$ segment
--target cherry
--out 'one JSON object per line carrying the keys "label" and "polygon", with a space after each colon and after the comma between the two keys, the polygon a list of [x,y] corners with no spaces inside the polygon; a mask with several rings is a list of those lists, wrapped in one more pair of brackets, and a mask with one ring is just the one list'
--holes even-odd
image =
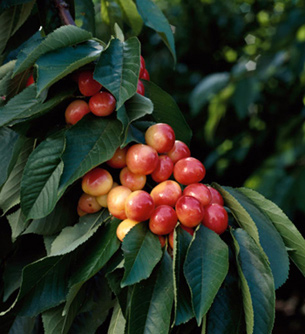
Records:
{"label": "cherry", "polygon": [[26,83],[26,87],[30,86],[31,85],[35,82],[33,75],[32,73],[28,78]]}
{"label": "cherry", "polygon": [[113,179],[110,173],[106,170],[102,168],[98,167],[96,167],[84,175],[82,181],[82,188],[85,193],[95,196],[100,196],[108,193],[109,191],[112,187],[113,183]]}
{"label": "cherry", "polygon": [[180,159],[190,157],[191,153],[190,150],[187,145],[183,142],[179,140],[176,140],[172,148],[167,154],[170,157],[174,164]]}
{"label": "cherry", "polygon": [[137,91],[135,91],[139,94],[144,96],[145,94],[145,88],[143,82],[140,80],[138,80],[137,87]]}
{"label": "cherry", "polygon": [[158,154],[155,149],[147,145],[143,144],[133,144],[128,150],[126,154],[126,164],[130,171],[136,174],[147,175],[152,173],[156,167],[158,162]]}
{"label": "cherry", "polygon": [[198,159],[191,157],[187,157],[189,158],[185,158],[178,160],[174,166],[173,175],[174,173],[174,178],[180,183],[184,185],[188,185],[192,183],[197,183],[201,181],[204,177],[206,173],[206,171],[204,166]]}
{"label": "cherry", "polygon": [[169,151],[173,148],[175,141],[175,134],[173,129],[170,125],[163,123],[158,123],[151,126],[146,130],[145,135],[145,140],[148,145],[152,147],[159,153],[165,153]]}
{"label": "cherry", "polygon": [[108,92],[104,91],[102,91],[92,96],[89,101],[89,107],[91,111],[94,115],[102,117],[107,116],[113,113],[115,109],[116,105],[116,100],[112,94]]}
{"label": "cherry", "polygon": [[187,227],[194,227],[200,224],[202,221],[204,213],[204,210],[200,202],[196,198],[189,196],[183,195],[178,199],[176,204],[175,207],[178,218],[181,224]]}
{"label": "cherry", "polygon": [[124,186],[117,186],[109,191],[107,198],[107,206],[110,213],[115,217],[122,220],[127,218],[126,214],[125,213],[125,203],[127,198],[132,192],[130,189]]}
{"label": "cherry", "polygon": [[154,187],[150,193],[155,203],[155,206],[163,205],[168,205],[174,207],[177,201],[182,194],[182,191],[180,185],[175,181],[171,180],[167,180],[160,183]]}
{"label": "cherry", "polygon": [[171,206],[165,205],[161,205],[157,207],[156,207],[152,213],[149,222],[149,227],[151,231],[155,234],[160,235],[165,235],[170,233],[175,227],[178,219],[175,211]]}
{"label": "cherry", "polygon": [[211,203],[216,203],[222,206],[224,205],[224,201],[222,196],[219,192],[219,191],[214,188],[210,186],[207,186],[210,191],[211,195]]}
{"label": "cherry", "polygon": [[157,165],[155,169],[151,174],[152,179],[156,182],[159,183],[160,183],[166,180],[171,176],[173,171],[174,165],[171,159],[166,155],[162,155],[160,156],[159,156]]}
{"label": "cherry", "polygon": [[153,199],[150,195],[150,194],[143,190],[137,190],[133,192],[127,197],[125,204],[125,213],[127,217],[133,220],[138,221],[145,221],[149,219],[154,209],[155,205]]}
{"label": "cherry", "polygon": [[65,111],[65,120],[67,124],[73,125],[75,124],[87,114],[91,111],[90,110],[87,102],[83,100],[78,99],[73,101],[67,106],[67,107]]}
{"label": "cherry", "polygon": [[87,212],[83,211],[79,206],[78,204],[77,208],[77,212],[80,217],[81,217],[87,214]]}
{"label": "cherry", "polygon": [[101,208],[101,207],[97,201],[95,196],[90,195],[85,193],[83,193],[79,199],[78,203],[78,207],[81,211],[80,210],[80,214],[82,211],[86,213],[93,213],[98,212]]}
{"label": "cherry", "polygon": [[146,70],[148,69],[144,69],[144,71],[142,75],[141,77],[140,75],[140,79],[144,79],[145,80],[150,81],[150,76],[148,71]]}
{"label": "cherry", "polygon": [[126,155],[128,147],[120,148],[119,146],[115,152],[112,158],[106,162],[110,167],[118,169],[124,168],[126,165]]}
{"label": "cherry", "polygon": [[133,220],[126,218],[128,219],[125,219],[119,224],[117,228],[116,233],[117,236],[120,241],[124,241],[123,240],[126,235],[133,227],[139,223],[139,222]]}
{"label": "cherry", "polygon": [[216,203],[213,203],[205,207],[202,224],[212,230],[218,234],[221,234],[227,229],[228,225],[228,216],[227,212],[224,207]]}
{"label": "cherry", "polygon": [[143,76],[146,66],[145,61],[142,55],[140,57],[140,68],[139,77],[141,78]]}
{"label": "cherry", "polygon": [[136,174],[131,172],[128,168],[129,167],[124,167],[121,171],[119,176],[121,184],[127,187],[133,191],[143,189],[146,183],[146,179],[147,179],[146,175]]}
{"label": "cherry", "polygon": [[208,187],[205,185],[201,183],[193,183],[189,185],[183,190],[183,195],[191,196],[196,198],[197,199],[201,202],[202,206],[206,206],[206,205],[210,204],[212,197],[211,193]]}
{"label": "cherry", "polygon": [[93,78],[93,72],[91,71],[81,71],[83,72],[79,73],[78,80],[78,84],[79,90],[83,96],[92,96],[98,93],[102,87],[102,85],[94,79]]}
{"label": "cherry", "polygon": [[[101,195],[96,197],[97,202],[98,202],[101,206],[106,208],[107,207],[107,203],[108,193],[107,194]],[[112,188],[110,190],[118,186],[118,183],[114,182],[113,183]]]}

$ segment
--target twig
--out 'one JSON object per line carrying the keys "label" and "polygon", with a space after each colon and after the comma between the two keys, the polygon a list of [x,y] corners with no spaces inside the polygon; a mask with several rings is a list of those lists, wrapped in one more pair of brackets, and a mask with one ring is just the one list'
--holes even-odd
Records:
{"label": "twig", "polygon": [[76,25],[73,19],[69,10],[69,5],[63,0],[54,0],[55,4],[56,7],[58,8],[60,17],[64,25]]}

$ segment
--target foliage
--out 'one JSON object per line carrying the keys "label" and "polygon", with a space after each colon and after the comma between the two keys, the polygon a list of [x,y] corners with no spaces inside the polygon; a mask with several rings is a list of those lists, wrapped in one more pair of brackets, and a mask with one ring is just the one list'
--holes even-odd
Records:
{"label": "foliage", "polygon": [[[197,77],[190,104],[191,113],[182,113],[174,98],[154,82],[145,82],[145,97],[136,93],[142,49],[140,38],[148,36],[162,42],[162,50],[173,64],[185,49],[175,46],[172,28],[160,8],[151,0],[69,1],[71,14],[77,24],[64,25],[60,17],[73,23],[58,1],[8,0],[0,3],[0,135],[2,143],[0,150],[1,266],[1,333],[13,333],[173,333],[199,331],[203,333],[271,333],[275,315],[275,290],[287,281],[291,259],[304,276],[305,240],[296,227],[278,206],[256,191],[242,187],[235,188],[211,184],[222,194],[230,219],[229,229],[220,236],[200,224],[192,237],[178,225],[175,230],[173,252],[168,252],[168,245],[161,247],[158,237],[150,232],[146,222],[139,223],[128,233],[121,244],[115,235],[119,220],[109,215],[108,209],[79,218],[76,212],[82,175],[111,158],[118,147],[124,147],[131,142],[144,142],[143,132],[151,123],[164,122],[173,126],[177,138],[189,144],[193,142],[192,127],[196,140],[205,138],[216,147],[205,160],[208,168],[229,157],[233,161],[246,162],[256,139],[261,148],[271,138],[263,133],[266,116],[259,109],[270,93],[270,79],[275,77],[279,86],[284,82],[290,85],[297,78],[302,82],[302,68],[290,68],[289,55],[302,58],[303,40],[291,44],[290,35],[295,32],[302,38],[300,19],[303,8],[289,8],[287,12],[270,16],[258,6],[259,29],[238,21],[231,28],[241,32],[258,30],[257,35],[266,33],[266,17],[278,24],[278,30],[270,35],[270,44],[261,42],[254,48],[234,49],[234,44],[220,51],[229,63],[234,58],[235,52],[245,53],[235,66],[224,66],[216,72],[212,67],[203,79]],[[95,78],[115,96],[117,101],[116,113],[104,118],[88,115],[72,127],[66,125],[63,112],[68,103],[79,95],[73,76],[80,69],[93,69]],[[268,169],[275,165],[284,172],[290,157],[295,162],[303,153],[303,136],[297,136],[286,143],[287,136],[301,124],[277,118],[270,130],[273,136],[278,131],[282,134],[275,144],[277,150],[267,163]],[[224,25],[229,26],[242,2],[235,2]],[[192,9],[193,3],[176,1],[172,8]],[[227,6],[225,0],[212,7],[217,13]],[[31,73],[36,82],[26,88],[26,81]],[[222,122],[226,122],[227,129],[216,137]],[[253,8],[242,3],[244,10],[248,15]],[[229,110],[235,110],[236,115],[227,121]],[[288,154],[279,156],[284,144]],[[200,10],[208,8],[208,2],[203,1]],[[222,173],[231,166],[223,163]],[[153,58],[147,57],[148,63],[154,64]],[[250,129],[242,129],[242,124],[248,124]],[[190,129],[185,118],[194,124]],[[204,23],[208,27],[211,22],[208,18]]]}

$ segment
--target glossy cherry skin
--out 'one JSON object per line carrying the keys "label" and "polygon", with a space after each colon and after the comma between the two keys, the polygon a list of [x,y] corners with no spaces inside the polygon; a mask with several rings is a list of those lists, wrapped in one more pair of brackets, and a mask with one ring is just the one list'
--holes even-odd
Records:
{"label": "glossy cherry skin", "polygon": [[93,72],[91,71],[83,71],[79,73],[78,78],[78,84],[79,90],[83,96],[92,96],[98,93],[102,87],[102,85],[94,79],[93,78]]}
{"label": "glossy cherry skin", "polygon": [[178,219],[175,210],[170,206],[166,205],[162,205],[157,207],[156,207],[151,215],[149,222],[149,227],[151,231],[155,234],[160,235],[165,235],[170,233],[175,227]]}
{"label": "glossy cherry skin", "polygon": [[87,114],[90,112],[89,106],[87,102],[83,100],[78,99],[71,102],[67,107],[65,111],[65,120],[67,124],[73,125],[77,123],[80,120]]}
{"label": "glossy cherry skin", "polygon": [[148,69],[144,69],[144,71],[142,75],[141,77],[140,75],[140,79],[144,79],[145,80],[150,81],[150,76],[148,71],[146,70]]}
{"label": "glossy cherry skin", "polygon": [[120,241],[124,241],[123,240],[126,235],[133,227],[139,223],[139,222],[133,220],[126,218],[128,219],[125,219],[119,224],[117,228],[116,233],[117,236]]}
{"label": "glossy cherry skin", "polygon": [[145,60],[144,59],[142,55],[140,55],[140,68],[139,77],[141,78],[143,75],[146,68]]}
{"label": "glossy cherry skin", "polygon": [[160,155],[158,159],[158,163],[155,169],[151,174],[152,179],[156,182],[159,183],[169,179],[173,172],[174,165],[171,159],[166,155]]}
{"label": "glossy cherry skin", "polygon": [[109,166],[113,168],[120,169],[124,168],[126,165],[126,155],[128,147],[120,148],[119,146],[115,152],[112,158],[110,159],[106,162]]}
{"label": "glossy cherry skin", "polygon": [[155,206],[164,205],[168,205],[174,207],[177,201],[181,196],[182,195],[182,191],[180,185],[175,181],[171,180],[167,180],[162,182],[154,187],[150,193],[155,203]]}
{"label": "glossy cherry skin", "polygon": [[96,167],[84,175],[82,179],[82,190],[86,193],[95,196],[100,196],[108,193],[112,187],[113,185],[113,179],[110,173],[106,170],[102,168],[98,167]]}
{"label": "glossy cherry skin", "polygon": [[191,154],[190,150],[187,145],[183,142],[179,140],[175,140],[175,142],[172,148],[167,154],[170,157],[174,164],[180,159],[190,157]]}
{"label": "glossy cherry skin", "polygon": [[32,85],[35,81],[32,73],[27,80],[26,85],[27,88],[29,86]]}
{"label": "glossy cherry skin", "polygon": [[147,145],[141,144],[133,144],[128,150],[126,154],[126,163],[129,170],[136,174],[147,175],[152,173],[156,167],[158,162],[158,154],[155,149]]}
{"label": "glossy cherry skin", "polygon": [[184,185],[188,185],[192,183],[197,183],[201,181],[204,177],[206,173],[206,171],[204,166],[198,159],[191,157],[187,157],[189,158],[185,158],[178,160],[174,166],[173,174],[175,179],[180,183]]}
{"label": "glossy cherry skin", "polygon": [[121,171],[119,175],[120,181],[122,185],[127,187],[133,191],[143,189],[146,183],[146,179],[147,179],[146,175],[136,174],[131,172],[128,168],[129,167],[124,167]]}
{"label": "glossy cherry skin", "polygon": [[175,206],[175,208],[178,218],[179,222],[183,225],[191,228],[196,226],[200,224],[202,221],[204,213],[204,210],[201,204],[196,198],[189,196],[182,195],[178,200]]}
{"label": "glossy cherry skin", "polygon": [[146,130],[145,135],[145,140],[148,145],[152,147],[159,153],[165,153],[169,151],[173,148],[175,141],[175,134],[173,128],[169,125],[165,123],[158,123],[151,126]]}
{"label": "glossy cherry skin", "polygon": [[92,113],[97,116],[102,117],[108,116],[114,112],[116,105],[116,100],[112,94],[108,92],[104,91],[102,91],[92,96],[89,101],[89,108]]}
{"label": "glossy cherry skin", "polygon": [[205,207],[205,209],[202,224],[212,230],[218,234],[221,234],[227,229],[228,225],[228,216],[227,212],[224,207],[216,203],[213,203]]}
{"label": "glossy cherry skin", "polygon": [[101,208],[101,207],[97,201],[95,196],[90,195],[85,193],[83,193],[79,199],[78,204],[78,208],[82,211],[86,213],[93,213],[98,212]]}
{"label": "glossy cherry skin", "polygon": [[135,91],[139,94],[144,96],[145,94],[145,88],[143,82],[140,80],[138,80],[137,87],[137,91]]}
{"label": "glossy cherry skin", "polygon": [[107,206],[110,213],[115,217],[122,220],[126,219],[127,217],[125,213],[125,203],[127,198],[132,192],[130,189],[124,186],[118,186],[110,190],[107,197]]}
{"label": "glossy cherry skin", "polygon": [[[97,202],[101,205],[101,206],[106,208],[107,207],[107,203],[108,193],[107,194],[101,195],[96,197]],[[112,188],[110,189],[112,189],[118,186],[118,183],[114,182],[113,183]]]}
{"label": "glossy cherry skin", "polygon": [[210,191],[207,186],[201,183],[193,183],[189,185],[183,190],[183,195],[191,196],[194,197],[199,200],[203,207],[211,203],[211,199],[212,197]]}
{"label": "glossy cherry skin", "polygon": [[155,205],[153,199],[150,195],[150,194],[145,191],[141,190],[137,190],[133,192],[127,197],[125,204],[125,213],[127,217],[128,218],[137,221],[145,221],[149,219],[154,209]]}
{"label": "glossy cherry skin", "polygon": [[216,203],[222,206],[224,205],[224,201],[222,196],[219,192],[219,191],[214,188],[210,186],[208,186],[209,191],[210,189],[211,197],[211,203]]}

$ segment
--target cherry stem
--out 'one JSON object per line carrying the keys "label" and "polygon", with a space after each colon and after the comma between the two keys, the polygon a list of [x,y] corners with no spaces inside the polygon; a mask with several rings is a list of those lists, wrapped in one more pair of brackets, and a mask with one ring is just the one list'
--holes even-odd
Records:
{"label": "cherry stem", "polygon": [[76,25],[73,19],[69,10],[69,6],[65,1],[61,0],[54,0],[55,4],[56,7],[58,8],[60,17],[64,25]]}

